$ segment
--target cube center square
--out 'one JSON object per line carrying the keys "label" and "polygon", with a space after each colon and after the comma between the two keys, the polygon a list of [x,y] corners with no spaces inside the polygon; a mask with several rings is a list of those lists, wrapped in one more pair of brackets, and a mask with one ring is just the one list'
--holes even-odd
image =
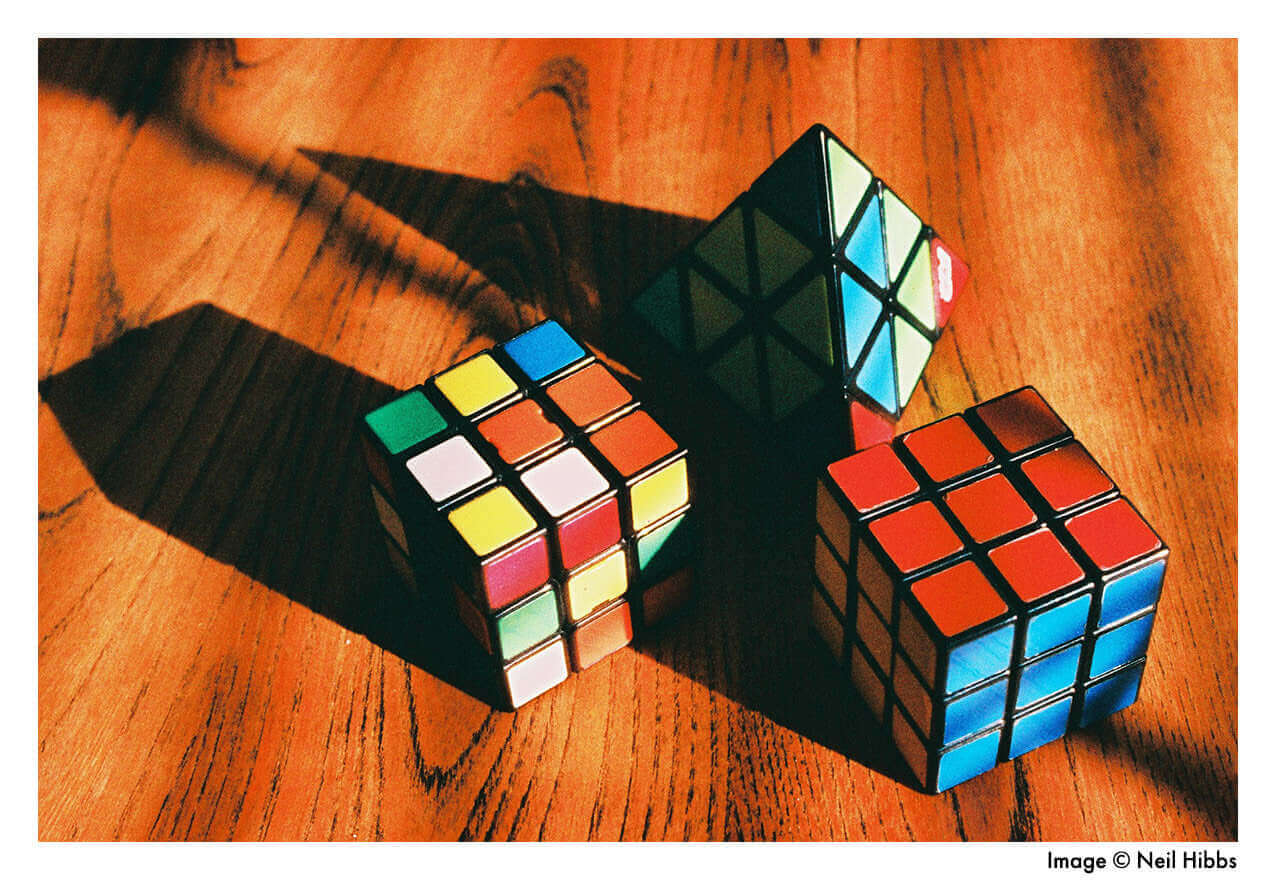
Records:
{"label": "cube center square", "polygon": [[468,357],[368,414],[360,425],[374,508],[392,566],[423,605],[422,614],[437,615],[441,605],[456,615],[487,656],[486,669],[506,708],[516,708],[565,680],[570,672],[596,665],[690,600],[697,556],[687,451],[662,427],[620,379],[556,322],[544,321],[501,345]]}
{"label": "cube center square", "polygon": [[[1039,393],[1028,386],[831,463],[816,480],[812,627],[837,661],[849,666],[849,681],[892,737],[924,791],[939,792],[1126,707],[1137,698],[1170,551]],[[890,263],[875,268],[889,277]]]}
{"label": "cube center square", "polygon": [[706,388],[758,436],[781,441],[799,434],[796,425],[834,426],[833,448],[859,448],[888,436],[915,389],[969,273],[967,267],[917,214],[824,126],[816,125],[801,136],[630,302],[630,314],[653,367],[671,363],[670,387],[694,388],[698,398]]}

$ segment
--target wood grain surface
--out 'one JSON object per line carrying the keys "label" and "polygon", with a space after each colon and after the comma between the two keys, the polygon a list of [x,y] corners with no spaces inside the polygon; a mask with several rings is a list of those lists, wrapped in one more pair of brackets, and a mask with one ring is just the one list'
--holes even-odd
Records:
{"label": "wood grain surface", "polygon": [[[591,41],[165,41],[42,41],[39,52],[39,832],[42,839],[979,839],[1234,839],[1237,833],[1237,50],[1235,42]],[[1027,382],[1040,388],[1173,548],[1141,701],[1127,711],[936,797],[921,794],[807,632],[806,539],[781,517],[758,513],[732,486],[777,478],[699,461],[709,523],[696,605],[646,643],[616,655],[514,714],[491,710],[474,684],[464,644],[446,620],[424,617],[397,592],[380,551],[352,426],[386,396],[548,314],[599,340],[638,285],[815,121],[834,129],[971,263],[974,276],[902,422],[910,428]]]}

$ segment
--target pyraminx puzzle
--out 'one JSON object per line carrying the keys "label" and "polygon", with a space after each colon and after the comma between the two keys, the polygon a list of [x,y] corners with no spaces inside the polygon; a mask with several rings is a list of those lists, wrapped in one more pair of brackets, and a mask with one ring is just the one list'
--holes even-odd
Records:
{"label": "pyraminx puzzle", "polygon": [[1039,394],[1029,386],[832,463],[817,482],[813,616],[814,628],[839,660],[849,666],[850,679],[874,715],[882,722],[926,791],[938,792],[1132,704],[1138,694],[1169,550]]}
{"label": "pyraminx puzzle", "polygon": [[839,448],[856,448],[891,437],[893,424],[910,398],[969,273],[966,266],[914,212],[821,124],[803,134],[632,302],[631,309],[676,361],[704,377],[756,423],[770,425],[831,413],[841,436]]}
{"label": "pyraminx puzzle", "polygon": [[[365,416],[363,437],[373,499],[393,565],[427,603],[451,605],[487,653],[508,705],[517,707],[630,642],[636,630],[659,621],[690,596],[693,549],[687,455],[609,370],[554,321],[545,321],[498,347],[472,356]],[[424,589],[441,581],[452,584],[449,596]]]}

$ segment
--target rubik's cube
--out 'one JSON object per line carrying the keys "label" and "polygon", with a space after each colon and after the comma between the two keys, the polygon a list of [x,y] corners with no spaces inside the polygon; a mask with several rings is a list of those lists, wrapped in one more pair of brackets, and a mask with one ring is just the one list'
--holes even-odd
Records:
{"label": "rubik's cube", "polygon": [[[515,708],[632,641],[634,631],[662,619],[690,596],[693,547],[687,455],[611,371],[553,321],[545,321],[500,346],[468,358],[367,415],[363,437],[374,503],[393,565],[427,602],[451,604],[489,656],[507,702]],[[450,596],[426,588],[440,581],[451,582]]]}
{"label": "rubik's cube", "polygon": [[850,679],[874,715],[887,727],[907,763],[927,791],[938,792],[1130,705],[1137,698],[1168,556],[1165,545],[1039,394],[1029,386],[834,462],[817,482],[813,626],[838,659],[848,665]]}
{"label": "rubik's cube", "polygon": [[826,128],[818,124],[801,136],[631,303],[631,309],[671,358],[704,377],[761,427],[831,415],[842,448],[857,448],[887,438],[916,386],[968,274],[967,267],[932,230]]}

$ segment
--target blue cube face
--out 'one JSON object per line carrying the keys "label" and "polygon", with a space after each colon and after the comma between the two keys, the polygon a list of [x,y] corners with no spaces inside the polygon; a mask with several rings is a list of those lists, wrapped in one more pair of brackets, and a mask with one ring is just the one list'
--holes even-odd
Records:
{"label": "blue cube face", "polygon": [[586,351],[556,321],[548,320],[510,340],[502,346],[505,352],[532,382],[538,382],[558,372],[569,365],[586,357]]}
{"label": "blue cube face", "polygon": [[1015,705],[1017,709],[1026,707],[1074,685],[1076,681],[1083,645],[1079,642],[1073,645],[1051,653],[1024,666],[1020,674],[1018,689]]}
{"label": "blue cube face", "polygon": [[936,790],[942,791],[989,770],[995,765],[1001,738],[1001,728],[962,744],[939,756]]}
{"label": "blue cube face", "polygon": [[1142,676],[1145,668],[1145,662],[1140,662],[1124,668],[1097,682],[1089,684],[1084,691],[1080,726],[1087,726],[1130,706],[1137,698]]}
{"label": "blue cube face", "polygon": [[1009,668],[1014,638],[1014,626],[1011,622],[971,641],[953,648],[950,655],[946,686],[946,693],[953,693],[979,681],[997,674]]}
{"label": "blue cube face", "polygon": [[1028,712],[1012,721],[1008,750],[1008,757],[1013,759],[1063,736],[1067,729],[1074,698],[1071,693],[1065,697]]}
{"label": "blue cube face", "polygon": [[1082,595],[1031,616],[1027,625],[1024,648],[1024,657],[1030,658],[1084,635],[1090,611],[1091,593]]}
{"label": "blue cube face", "polygon": [[1153,623],[1153,614],[1146,614],[1132,621],[1120,625],[1096,636],[1088,674],[1091,678],[1100,676],[1146,654]]}
{"label": "blue cube face", "polygon": [[1121,576],[1103,585],[1100,597],[1101,606],[1098,626],[1103,627],[1154,605],[1159,598],[1167,561],[1163,558],[1147,566]]}
{"label": "blue cube face", "polygon": [[1002,721],[1006,708],[1009,679],[1004,677],[949,702],[945,709],[942,743],[947,745]]}

